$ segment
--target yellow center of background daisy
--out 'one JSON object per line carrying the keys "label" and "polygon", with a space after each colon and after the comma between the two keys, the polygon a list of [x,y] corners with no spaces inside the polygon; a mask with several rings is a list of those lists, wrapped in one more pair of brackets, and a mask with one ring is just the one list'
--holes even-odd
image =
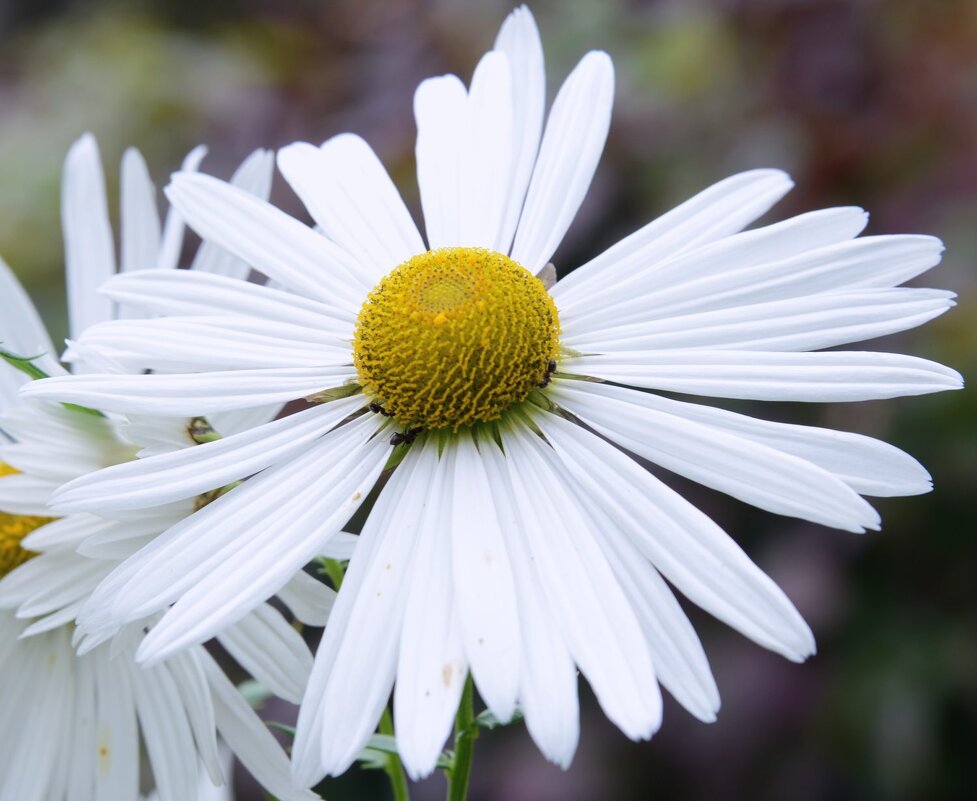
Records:
{"label": "yellow center of background daisy", "polygon": [[453,429],[498,419],[507,408],[524,400],[545,378],[550,361],[557,357],[560,333],[557,309],[541,281],[516,262],[499,253],[481,248],[444,248],[419,254],[398,266],[374,287],[359,313],[354,340],[354,361],[363,389],[403,425],[428,429]]}
{"label": "yellow center of background daisy", "polygon": [[[52,522],[55,518],[45,517],[14,515],[0,512],[0,578],[4,577],[14,569],[38,554],[21,547],[21,542],[28,534],[47,523]],[[0,462],[0,479],[5,476],[19,474],[17,470],[4,463]]]}

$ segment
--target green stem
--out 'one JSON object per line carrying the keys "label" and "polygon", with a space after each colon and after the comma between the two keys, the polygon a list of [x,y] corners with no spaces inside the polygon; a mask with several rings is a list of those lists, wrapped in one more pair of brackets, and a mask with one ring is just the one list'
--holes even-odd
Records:
{"label": "green stem", "polygon": [[[389,778],[393,795],[395,801],[409,801],[409,789],[406,776],[401,762],[397,754],[387,754],[385,771]],[[381,734],[394,736],[394,729],[389,707],[384,710],[379,727]]]}
{"label": "green stem", "polygon": [[452,768],[447,772],[448,784],[447,801],[466,801],[468,795],[475,740],[479,734],[474,715],[474,693],[472,680],[470,674],[466,681],[456,719],[455,732],[455,753]]}

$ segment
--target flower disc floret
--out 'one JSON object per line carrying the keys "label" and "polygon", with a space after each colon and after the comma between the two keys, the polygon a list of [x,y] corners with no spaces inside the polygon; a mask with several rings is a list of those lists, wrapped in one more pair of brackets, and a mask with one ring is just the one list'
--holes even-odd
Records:
{"label": "flower disc floret", "polygon": [[363,389],[402,424],[413,427],[451,430],[499,419],[508,407],[524,401],[532,390],[544,381],[550,361],[557,357],[560,331],[557,310],[542,282],[509,257],[487,249],[458,247],[434,250],[417,255],[395,268],[372,289],[359,314],[354,339],[354,361]]}

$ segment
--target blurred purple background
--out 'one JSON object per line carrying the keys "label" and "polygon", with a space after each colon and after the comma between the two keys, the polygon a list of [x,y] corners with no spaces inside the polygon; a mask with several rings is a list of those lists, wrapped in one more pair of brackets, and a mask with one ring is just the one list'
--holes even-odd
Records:
{"label": "blurred purple background", "polygon": [[[975,401],[965,392],[833,407],[736,405],[768,417],[842,428],[885,438],[915,454],[932,471],[937,491],[926,497],[879,501],[884,532],[860,537],[766,514],[670,476],[664,476],[731,532],[796,602],[818,637],[819,654],[802,667],[773,656],[690,607],[719,683],[724,705],[716,724],[702,725],[668,699],[662,731],[649,743],[632,744],[601,716],[585,686],[580,751],[567,773],[546,764],[520,725],[482,735],[476,751],[472,801],[581,801],[592,799],[860,799],[964,799],[977,797],[977,545],[975,541]],[[919,232],[943,237],[948,249],[943,265],[918,283],[960,292],[959,308],[924,328],[876,344],[880,350],[907,350],[971,373],[977,351],[977,6],[972,0],[645,2],[567,0],[533,4],[545,43],[550,96],[577,59],[590,47],[608,50],[617,68],[617,97],[610,139],[590,195],[554,261],[562,274],[699,189],[733,172],[757,166],[782,166],[798,183],[776,216],[830,205],[861,204],[873,213],[868,233]],[[65,334],[58,190],[61,162],[68,145],[85,129],[97,134],[113,187],[125,145],[142,148],[160,187],[189,148],[202,141],[212,148],[204,168],[225,177],[250,150],[356,131],[373,144],[415,211],[413,89],[425,77],[451,70],[466,80],[511,6],[502,2],[198,0],[1,0],[0,5],[0,251],[36,298],[56,335]],[[358,771],[322,789],[333,800],[387,798],[383,774]],[[297,200],[277,177],[273,199],[301,215]],[[417,801],[443,797],[439,778],[413,788]],[[271,706],[268,717],[286,720],[295,710]],[[239,799],[258,798],[240,782]]]}

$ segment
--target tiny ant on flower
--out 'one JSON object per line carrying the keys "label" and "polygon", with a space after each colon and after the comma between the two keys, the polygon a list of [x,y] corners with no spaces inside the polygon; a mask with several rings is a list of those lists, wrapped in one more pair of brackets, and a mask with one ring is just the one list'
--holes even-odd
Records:
{"label": "tiny ant on flower", "polygon": [[550,382],[552,374],[557,370],[557,361],[554,359],[550,359],[547,365],[546,371],[542,380],[538,385],[541,388],[545,388]]}
{"label": "tiny ant on flower", "polygon": [[423,429],[418,427],[409,429],[405,432],[395,432],[390,439],[390,444],[394,446],[402,444],[411,444],[417,436]]}

